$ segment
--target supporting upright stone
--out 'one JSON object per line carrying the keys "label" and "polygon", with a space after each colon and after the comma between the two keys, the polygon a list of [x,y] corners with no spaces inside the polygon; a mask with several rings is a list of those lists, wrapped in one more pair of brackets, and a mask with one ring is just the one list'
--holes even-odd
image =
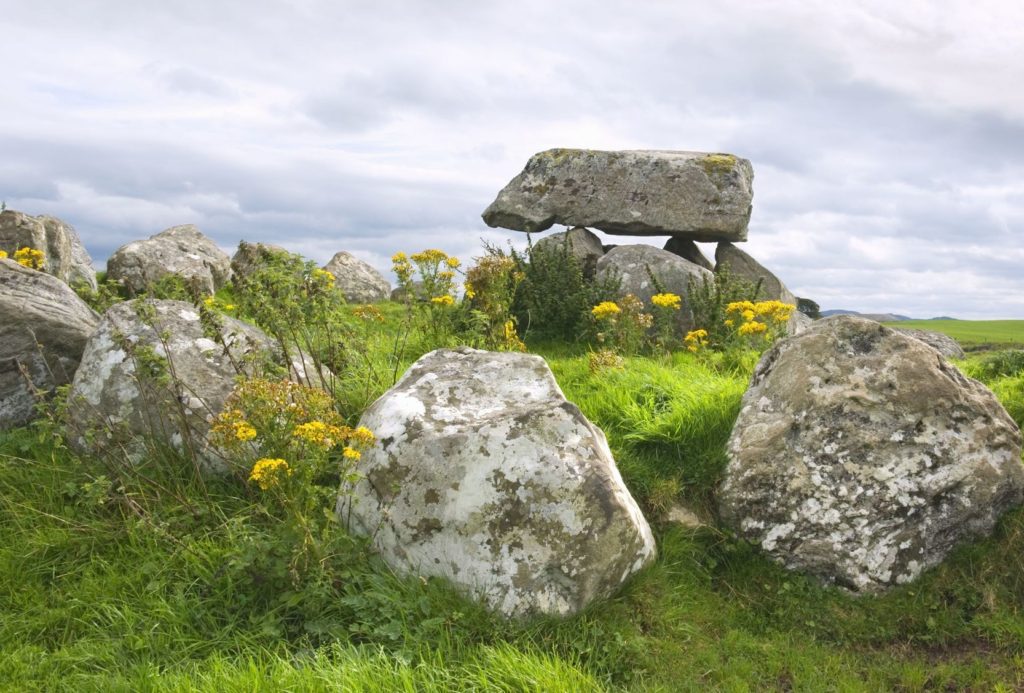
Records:
{"label": "supporting upright stone", "polygon": [[745,241],[751,210],[753,169],[749,161],[729,154],[676,151],[608,151],[565,149],[553,149],[533,155],[521,173],[509,182],[483,214],[483,219],[489,226],[529,232],[542,231],[556,224],[596,228],[611,234],[647,236],[654,235],[677,235],[697,241]]}

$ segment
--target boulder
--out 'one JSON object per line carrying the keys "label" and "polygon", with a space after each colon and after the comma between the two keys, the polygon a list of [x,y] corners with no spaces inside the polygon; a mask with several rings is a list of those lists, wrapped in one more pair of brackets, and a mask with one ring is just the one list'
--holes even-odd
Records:
{"label": "boulder", "polygon": [[564,232],[558,232],[542,238],[533,245],[534,251],[547,252],[564,248],[578,261],[584,276],[588,278],[593,277],[596,272],[597,261],[604,255],[604,250],[600,239],[594,234],[584,227],[576,227]]}
{"label": "boulder", "polygon": [[[181,448],[187,445],[209,470],[220,470],[224,465],[206,439],[212,417],[219,413],[239,374],[251,375],[261,358],[282,361],[271,339],[257,328],[223,315],[220,336],[229,347],[227,351],[210,336],[194,306],[183,301],[138,299],[114,305],[108,310],[86,346],[69,395],[68,420],[70,445],[80,452],[102,454],[110,447],[125,451],[131,461],[136,462],[146,453],[145,439]],[[169,383],[158,376],[167,370],[167,361],[175,376]]]}
{"label": "boulder", "polygon": [[43,252],[43,271],[72,286],[82,286],[93,291],[97,289],[96,273],[89,255],[73,227],[57,218],[43,215],[35,217],[12,210],[0,211],[0,250],[6,251],[11,258],[17,250],[27,246]]}
{"label": "boulder", "polygon": [[81,300],[69,286],[57,278],[42,272],[26,268],[9,259],[0,259],[0,356],[0,431],[25,424],[35,416],[36,392],[49,393],[57,386],[69,383],[75,374],[87,341],[99,323],[99,316]]}
{"label": "boulder", "polygon": [[143,293],[162,278],[171,275],[179,276],[204,294],[212,294],[231,278],[231,259],[194,225],[189,224],[169,228],[145,240],[131,242],[119,248],[109,259],[107,265],[107,278],[120,282],[133,294]]}
{"label": "boulder", "polygon": [[596,228],[611,234],[636,235],[679,235],[698,241],[745,241],[751,211],[753,171],[749,161],[729,154],[676,151],[604,151],[569,149],[553,149],[533,155],[522,172],[508,183],[482,215],[489,226],[528,232],[542,231],[556,224]]}
{"label": "boulder", "polygon": [[342,292],[349,303],[364,304],[387,300],[391,293],[391,284],[375,268],[345,251],[341,251],[335,254],[323,269],[334,275],[336,287]]}
{"label": "boulder", "polygon": [[934,331],[911,328],[905,328],[893,327],[896,331],[919,340],[935,349],[946,358],[962,359],[966,357],[963,349],[957,341],[948,335]]}
{"label": "boulder", "polygon": [[244,278],[251,274],[255,269],[263,264],[266,253],[291,255],[290,251],[278,245],[261,243],[249,243],[243,240],[239,245],[237,251],[231,259],[231,268],[234,279]]}
{"label": "boulder", "polygon": [[669,238],[664,247],[665,250],[685,259],[690,262],[706,269],[710,271],[714,271],[714,266],[706,257],[694,241],[687,238],[677,236],[673,236]]}
{"label": "boulder", "polygon": [[[419,280],[414,280],[411,287],[415,300],[421,302],[427,300],[423,282]],[[404,286],[398,286],[391,291],[390,296],[390,300],[405,303],[408,299],[407,292]]]}
{"label": "boulder", "polygon": [[939,562],[960,542],[989,534],[1001,514],[1024,501],[1024,466],[1021,462],[1021,432],[992,393],[977,381],[967,378],[924,343],[863,318],[844,316],[818,320],[804,334],[781,341],[764,354],[755,371],[728,444],[729,459],[718,499],[721,519],[780,563],[857,592],[874,592],[911,581]]}
{"label": "boulder", "polygon": [[725,242],[718,244],[715,255],[716,263],[716,271],[727,266],[731,276],[753,283],[761,282],[761,289],[758,295],[758,300],[776,300],[796,306],[798,302],[797,297],[772,273],[747,253],[731,243]]}
{"label": "boulder", "polygon": [[655,547],[650,528],[621,478],[602,432],[564,397],[542,357],[534,355],[461,349],[433,351],[415,362],[398,383],[365,411],[360,423],[376,433],[379,443],[358,462],[359,481],[339,495],[338,514],[352,530],[370,536],[386,562],[399,573],[443,577],[505,615],[570,614],[615,591],[628,577],[655,559]]}
{"label": "boulder", "polygon": [[617,276],[621,282],[620,295],[633,294],[649,306],[651,297],[660,292],[651,278],[652,273],[665,291],[677,294],[682,298],[682,307],[679,312],[680,328],[686,331],[694,327],[689,287],[691,280],[697,282],[714,279],[711,272],[672,253],[652,246],[634,245],[619,246],[610,251],[598,261],[597,280],[602,281]]}

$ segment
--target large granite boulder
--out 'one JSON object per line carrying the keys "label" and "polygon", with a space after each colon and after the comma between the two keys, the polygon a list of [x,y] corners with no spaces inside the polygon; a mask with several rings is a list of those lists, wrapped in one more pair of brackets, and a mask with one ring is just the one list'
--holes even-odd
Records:
{"label": "large granite boulder", "polygon": [[681,235],[697,241],[745,241],[751,211],[753,171],[749,161],[729,154],[676,151],[605,151],[570,149],[552,149],[533,155],[522,172],[506,185],[482,215],[489,226],[528,232],[542,231],[556,224],[596,228],[608,233],[630,235]]}
{"label": "large granite boulder", "polygon": [[615,591],[627,578],[653,560],[656,548],[648,525],[621,478],[602,432],[564,397],[542,357],[533,355],[460,349],[432,351],[413,364],[400,381],[365,412],[360,422],[375,433],[380,443],[363,454],[357,469],[362,479],[340,495],[338,514],[353,530],[369,536],[387,563],[398,572],[421,576],[442,576],[505,615],[570,614]]}
{"label": "large granite boulder", "polygon": [[[79,451],[102,455],[109,449],[125,452],[133,463],[146,454],[145,440],[193,449],[204,465],[212,470],[220,470],[224,464],[206,439],[212,417],[220,412],[239,375],[251,375],[261,358],[282,361],[272,341],[260,329],[223,315],[219,338],[228,348],[214,340],[194,306],[182,301],[137,299],[115,305],[107,311],[85,349],[69,395],[68,418],[70,445]],[[173,371],[173,378],[161,377]]]}
{"label": "large granite boulder", "polygon": [[664,247],[665,250],[681,257],[692,263],[704,268],[710,271],[714,271],[714,265],[707,258],[693,240],[678,236],[672,236],[667,241]]}
{"label": "large granite boulder", "polygon": [[1021,462],[1021,432],[992,393],[978,382],[966,377],[924,343],[862,318],[844,316],[818,320],[802,335],[781,341],[764,354],[755,371],[728,445],[729,460],[718,499],[721,519],[782,564],[858,592],[872,592],[909,582],[940,561],[961,541],[989,534],[1000,515],[1024,501],[1024,466]]}
{"label": "large granite boulder", "polygon": [[239,245],[237,251],[231,259],[231,267],[233,278],[236,282],[247,277],[254,271],[265,264],[267,256],[276,254],[293,255],[283,247],[274,244],[258,243],[250,243],[242,240]]}
{"label": "large granite boulder", "polygon": [[69,383],[76,372],[87,341],[99,323],[99,316],[81,300],[67,284],[49,274],[26,268],[9,259],[0,259],[0,356],[0,431],[25,424],[35,416],[36,392],[49,393],[57,386]]}
{"label": "large granite boulder", "polygon": [[751,256],[731,243],[725,242],[717,244],[715,256],[716,262],[716,271],[720,271],[724,267],[728,267],[731,276],[756,284],[761,281],[761,290],[758,296],[758,300],[777,300],[794,306],[798,305],[798,299],[776,276]]}
{"label": "large granite boulder", "polygon": [[935,349],[946,358],[962,359],[966,357],[963,349],[957,341],[951,337],[940,332],[911,328],[906,328],[892,327],[898,332],[919,340]]}
{"label": "large granite boulder", "polygon": [[660,292],[651,277],[652,273],[664,290],[679,295],[682,299],[682,307],[679,313],[680,328],[685,331],[694,328],[689,286],[691,282],[712,281],[714,276],[711,272],[668,251],[647,245],[638,244],[614,247],[598,261],[597,278],[600,282],[617,276],[621,282],[620,295],[631,294],[639,298],[649,306],[651,297]]}
{"label": "large granite boulder", "polygon": [[362,304],[373,303],[387,300],[391,294],[391,285],[383,275],[370,265],[344,250],[335,254],[323,268],[335,277],[335,284],[345,297],[346,301],[350,303]]}
{"label": "large granite boulder", "polygon": [[605,253],[600,239],[594,234],[584,227],[576,227],[567,231],[554,233],[539,240],[533,245],[533,252],[548,253],[563,249],[576,259],[585,277],[590,278],[596,273],[597,262]]}
{"label": "large granite boulder", "polygon": [[35,217],[13,210],[0,211],[0,250],[6,251],[11,258],[22,247],[29,247],[43,252],[43,271],[72,286],[82,286],[93,291],[97,289],[96,273],[89,255],[73,227],[57,218],[44,215]]}
{"label": "large granite boulder", "polygon": [[203,294],[212,294],[231,278],[231,259],[195,226],[189,224],[169,228],[145,240],[131,242],[119,248],[109,259],[107,265],[108,278],[122,283],[132,295],[143,293],[162,278],[171,275],[179,276]]}

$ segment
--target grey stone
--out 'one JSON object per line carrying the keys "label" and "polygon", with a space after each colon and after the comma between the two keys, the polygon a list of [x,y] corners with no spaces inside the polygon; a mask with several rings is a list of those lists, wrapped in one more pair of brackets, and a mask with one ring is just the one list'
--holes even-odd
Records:
{"label": "grey stone", "polygon": [[1024,501],[1024,466],[1021,462],[1021,432],[992,393],[978,382],[966,377],[924,343],[862,318],[844,316],[818,320],[801,336],[782,340],[765,353],[755,371],[728,445],[729,460],[719,495],[720,518],[780,563],[857,592],[874,592],[911,581],[939,562],[960,542],[989,534],[1000,515]]}
{"label": "grey stone", "polygon": [[545,237],[539,240],[533,245],[534,249],[543,252],[550,252],[554,249],[560,249],[564,247],[578,262],[585,277],[590,278],[596,273],[597,262],[605,253],[600,239],[594,234],[584,227],[576,227],[564,232],[558,232]]}
{"label": "grey stone", "polygon": [[965,358],[965,352],[958,342],[954,339],[945,334],[934,331],[911,328],[905,328],[893,327],[892,329],[921,341],[935,349],[946,358],[950,358],[961,359]]}
{"label": "grey stone", "polygon": [[133,295],[143,293],[155,283],[169,275],[179,276],[203,294],[212,294],[231,278],[231,259],[194,225],[189,224],[169,228],[145,240],[131,242],[116,250],[107,263],[108,278],[123,284]]}
{"label": "grey stone", "polygon": [[672,253],[649,245],[638,244],[619,246],[610,251],[598,261],[597,280],[602,281],[617,276],[621,281],[620,295],[633,294],[649,306],[651,297],[659,292],[651,277],[652,273],[665,291],[677,294],[682,298],[682,306],[679,312],[680,330],[689,330],[694,328],[689,282],[711,281],[714,277],[711,272]]}
{"label": "grey stone", "polygon": [[[418,280],[413,280],[411,287],[415,301],[425,301],[429,298],[426,295],[423,282]],[[398,286],[391,291],[390,300],[397,302],[406,302],[408,298],[406,289],[402,286]]]}
{"label": "grey stone", "polygon": [[714,265],[707,258],[693,240],[687,238],[676,236],[672,236],[667,241],[664,247],[665,250],[681,257],[692,263],[711,271],[714,271]]}
{"label": "grey stone", "polygon": [[73,227],[57,218],[44,215],[35,217],[13,210],[6,210],[0,214],[0,250],[5,250],[12,259],[15,252],[26,246],[44,252],[43,271],[72,286],[83,286],[93,291],[97,289],[96,273],[89,255]]}
{"label": "grey stone", "polygon": [[[69,444],[80,452],[103,454],[110,448],[125,452],[134,463],[146,453],[146,440],[194,450],[206,469],[221,470],[224,465],[216,450],[205,440],[213,417],[220,412],[239,375],[252,375],[262,359],[283,362],[274,342],[259,329],[225,315],[218,333],[227,350],[203,327],[198,309],[183,301],[137,299],[115,305],[107,311],[85,349],[69,395]],[[148,350],[168,361],[175,377],[170,383],[140,376],[138,355]]]}
{"label": "grey stone", "polygon": [[26,268],[9,259],[0,259],[0,356],[0,431],[25,424],[35,417],[36,392],[50,393],[55,387],[69,383],[75,374],[87,341],[99,323],[99,316],[80,299],[66,283],[46,273]]}
{"label": "grey stone", "polygon": [[233,276],[236,280],[247,277],[257,268],[264,264],[264,254],[269,253],[274,254],[279,253],[287,255],[294,255],[284,248],[275,244],[253,243],[242,241],[231,260],[231,267]]}
{"label": "grey stone", "polygon": [[761,283],[761,289],[758,295],[758,300],[777,300],[796,306],[798,301],[796,297],[776,276],[747,253],[729,242],[722,242],[717,245],[715,256],[716,260],[716,270],[726,265],[732,276],[756,284],[760,279]]}
{"label": "grey stone", "polygon": [[363,454],[356,471],[362,476],[348,494],[343,488],[337,512],[352,530],[369,536],[387,564],[402,574],[444,577],[504,615],[570,614],[615,591],[627,578],[654,560],[655,548],[649,526],[621,478],[602,432],[587,420],[576,406],[566,401],[544,360],[536,355],[488,352],[464,348],[430,352],[415,363],[398,383],[367,409],[359,423],[376,433],[378,445]]}
{"label": "grey stone", "polygon": [[674,151],[605,151],[570,149],[552,149],[533,155],[522,172],[509,182],[483,214],[484,221],[490,226],[528,232],[542,231],[557,223],[569,226],[585,226],[613,234],[634,235],[680,235],[699,241],[745,241],[751,210],[753,170],[749,161],[727,154]]}
{"label": "grey stone", "polygon": [[349,303],[365,304],[377,302],[389,299],[391,292],[391,284],[375,268],[345,251],[341,251],[335,254],[323,268],[335,276],[335,285],[343,294]]}

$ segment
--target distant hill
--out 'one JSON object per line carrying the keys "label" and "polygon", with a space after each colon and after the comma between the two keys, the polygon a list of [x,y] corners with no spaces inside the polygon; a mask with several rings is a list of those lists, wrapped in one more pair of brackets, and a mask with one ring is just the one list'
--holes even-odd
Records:
{"label": "distant hill", "polygon": [[888,313],[863,313],[856,311],[840,309],[833,309],[820,311],[821,317],[827,317],[835,315],[855,315],[880,322],[891,322],[907,320],[913,319],[907,316]]}

